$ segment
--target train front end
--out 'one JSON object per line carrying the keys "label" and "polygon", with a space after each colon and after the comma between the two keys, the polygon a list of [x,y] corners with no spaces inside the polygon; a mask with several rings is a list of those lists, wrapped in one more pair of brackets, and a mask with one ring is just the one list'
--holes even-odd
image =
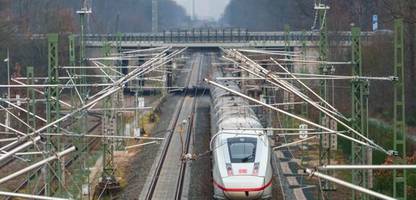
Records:
{"label": "train front end", "polygon": [[219,148],[220,150],[215,152],[219,155],[213,157],[218,157],[217,171],[214,170],[214,178],[215,198],[220,199],[243,199],[247,200],[258,199],[267,199],[271,198],[272,188],[272,172],[270,162],[270,151],[267,138],[263,138],[258,136],[244,136],[234,137],[236,136],[225,139],[226,144]]}

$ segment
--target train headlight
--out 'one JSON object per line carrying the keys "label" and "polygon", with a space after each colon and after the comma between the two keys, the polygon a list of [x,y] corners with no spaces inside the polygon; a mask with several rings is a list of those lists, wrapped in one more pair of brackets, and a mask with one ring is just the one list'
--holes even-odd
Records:
{"label": "train headlight", "polygon": [[253,171],[253,175],[258,175],[259,171],[259,163],[257,162],[255,163],[254,164]]}
{"label": "train headlight", "polygon": [[232,166],[230,163],[226,163],[227,174],[228,176],[232,176],[233,175]]}

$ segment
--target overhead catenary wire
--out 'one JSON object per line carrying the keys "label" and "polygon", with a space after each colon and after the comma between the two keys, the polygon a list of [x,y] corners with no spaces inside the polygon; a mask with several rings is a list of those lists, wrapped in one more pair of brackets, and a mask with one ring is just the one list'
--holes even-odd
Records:
{"label": "overhead catenary wire", "polygon": [[276,147],[271,148],[274,150],[275,150],[283,148],[297,145],[301,144],[306,141],[313,140],[311,139],[316,139],[319,137],[315,136],[311,136],[313,137],[307,137],[307,138],[296,141],[290,143],[286,143]]}
{"label": "overhead catenary wire", "polygon": [[367,146],[371,148],[378,149],[377,147],[371,145],[364,142],[351,137],[337,132],[328,128],[310,121],[298,116],[280,109],[279,109],[257,100],[241,93],[228,88],[217,83],[209,80],[205,79],[206,82],[213,85],[221,88],[227,91],[254,102],[262,105],[278,112],[294,118],[298,120],[316,127],[332,133],[336,134],[341,137],[343,137],[347,139],[365,146]]}
{"label": "overhead catenary wire", "polygon": [[[160,65],[154,67],[152,64],[158,61],[161,56],[157,56],[159,57],[154,58],[143,64],[141,68],[136,69],[132,71],[124,77],[116,81],[112,86],[105,89],[97,93],[101,95],[95,95],[95,98],[81,107],[75,110],[40,128],[26,135],[30,136],[39,134],[43,131],[50,127],[55,125],[71,117],[75,114],[86,109],[87,109],[108,96],[113,94],[119,90],[124,87],[124,84],[132,79],[137,76],[148,73],[150,71],[152,71],[152,69],[160,67]],[[178,50],[168,56],[165,60],[169,61],[169,58],[172,58],[178,54],[183,52],[186,48]],[[2,156],[1,159],[4,159],[12,155]],[[22,139],[23,140],[27,138],[25,135]]]}
{"label": "overhead catenary wire", "polygon": [[335,178],[331,176],[326,175],[314,170],[307,168],[306,167],[305,172],[311,176],[314,176],[330,181],[355,190],[359,191],[372,196],[378,198],[386,200],[395,200],[395,198],[390,197],[386,195],[376,192],[360,186]]}
{"label": "overhead catenary wire", "polygon": [[[290,84],[283,81],[276,80],[277,82],[281,84],[282,85],[276,85],[290,90],[290,92],[293,92],[304,100],[308,102],[315,107],[326,114],[329,117],[333,119],[338,123],[345,127],[353,133],[357,135],[372,146],[388,155],[392,155],[392,152],[386,150],[382,147],[366,137],[343,122],[331,114],[331,113],[335,114],[340,115],[340,114],[336,109],[331,106],[333,105],[329,105],[330,108],[333,108],[333,112],[319,105],[317,105],[310,100],[307,96],[300,92],[296,89]],[[267,78],[266,80],[272,79],[275,80],[273,76],[270,73],[270,71],[265,69],[253,61],[252,61],[248,58],[234,50],[231,50],[221,49],[228,54],[238,58],[240,59],[247,64],[251,64],[249,65],[255,68],[257,68],[258,73],[264,73]],[[322,101],[326,104],[330,104],[328,102],[324,101]],[[268,82],[272,83],[274,82],[270,81]],[[287,70],[285,72],[289,73]],[[319,97],[317,97],[321,99],[323,98]],[[318,96],[320,95],[316,95],[314,96]],[[235,54],[231,53],[234,52]]]}
{"label": "overhead catenary wire", "polygon": [[10,192],[0,191],[0,196],[16,197],[19,198],[33,199],[40,200],[72,200],[67,198],[52,197],[36,195],[28,194],[18,193]]}
{"label": "overhead catenary wire", "polygon": [[[326,101],[319,95],[316,93],[309,87],[292,74],[290,74],[290,71],[289,71],[277,62],[272,58],[270,58],[273,62],[287,73],[293,78],[302,86],[308,91],[312,94],[322,102],[330,108],[333,110],[326,110],[327,112],[324,111],[324,113],[328,115],[327,111],[328,112],[332,112],[331,113],[343,118],[345,120],[349,120],[339,112],[336,108]],[[307,96],[300,92],[294,89],[290,91],[294,92],[297,95],[306,101],[313,105],[317,108],[321,108],[325,110],[325,108],[314,102],[309,100],[307,97]],[[290,87],[291,85],[286,82],[281,82],[284,83],[285,83],[286,86]],[[301,97],[306,97],[304,98]]]}
{"label": "overhead catenary wire", "polygon": [[360,170],[365,169],[363,170],[371,169],[380,170],[384,170],[391,169],[389,170],[398,169],[416,169],[416,165],[325,165],[317,167],[317,169],[322,170]]}
{"label": "overhead catenary wire", "polygon": [[[235,57],[244,59],[244,63],[256,69],[250,70],[240,65],[237,66],[247,71],[256,76],[263,78],[269,83],[286,91],[290,93],[294,93],[305,100],[310,103],[315,107],[319,109],[324,109],[330,112],[332,112],[336,114],[339,114],[339,112],[333,112],[336,111],[337,110],[330,105],[328,106],[334,110],[334,111],[331,111],[324,107],[318,104],[312,102],[310,98],[305,95],[299,92],[297,92],[297,89],[292,85],[277,79],[277,77],[271,77],[270,71],[267,70],[260,66],[256,63],[243,55],[241,53],[234,51],[235,54],[233,54],[229,51],[227,51],[223,49],[225,52],[235,56]],[[262,73],[266,75],[263,75],[263,76],[258,73]],[[272,81],[271,79],[275,80],[276,82]],[[317,97],[321,99],[323,98]]]}
{"label": "overhead catenary wire", "polygon": [[[281,80],[278,80],[277,77],[272,77],[270,72],[262,67],[258,65],[258,64],[246,57],[245,57],[241,54],[238,55],[244,57],[245,61],[244,62],[249,65],[253,67],[258,69],[253,70],[249,70],[243,66],[239,65],[239,67],[247,71],[256,76],[264,78],[267,82],[273,85],[290,93],[293,93],[312,105],[316,108],[320,110],[325,110],[327,114],[329,112],[336,115],[342,115],[333,108],[330,104],[329,107],[333,109],[332,110],[313,102],[310,98],[302,93],[295,87],[293,85]],[[262,76],[260,75],[259,74],[262,70],[265,75]],[[318,99],[323,99],[319,96],[318,94]],[[327,105],[329,103],[325,101]],[[255,70],[257,70],[257,74],[256,72]]]}
{"label": "overhead catenary wire", "polygon": [[131,139],[150,140],[164,140],[164,138],[156,137],[145,137],[127,136],[109,135],[103,135],[85,134],[69,134],[51,133],[44,133],[43,135],[53,136],[68,137],[81,137],[102,138],[106,138],[125,139]]}
{"label": "overhead catenary wire", "polygon": [[[71,104],[70,106],[70,104],[59,99],[54,98],[56,97],[51,97],[53,100],[58,101],[63,105],[69,108],[73,108]],[[36,88],[34,88],[34,91],[39,93],[43,95],[45,95],[45,92],[41,91]],[[20,81],[13,79],[11,80],[21,85],[26,85],[26,84]]]}

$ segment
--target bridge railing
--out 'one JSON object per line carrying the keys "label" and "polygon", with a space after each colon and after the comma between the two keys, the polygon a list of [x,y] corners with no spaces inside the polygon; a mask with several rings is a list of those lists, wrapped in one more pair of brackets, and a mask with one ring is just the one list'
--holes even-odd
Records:
{"label": "bridge railing", "polygon": [[[237,43],[260,42],[281,42],[285,41],[285,32],[250,32],[246,29],[191,29],[189,30],[172,30],[155,33],[126,33],[122,35],[121,40],[123,42],[148,43],[223,43]],[[305,33],[298,31],[294,31],[289,34],[290,41],[296,42],[300,42],[304,40],[310,42],[315,42],[319,41],[319,32],[311,31]],[[86,40],[90,42],[100,42],[105,41],[114,42],[118,40],[117,34],[86,34]],[[351,42],[351,32],[330,32],[328,38],[330,42]],[[378,32],[362,32],[362,41],[369,41],[369,39]]]}

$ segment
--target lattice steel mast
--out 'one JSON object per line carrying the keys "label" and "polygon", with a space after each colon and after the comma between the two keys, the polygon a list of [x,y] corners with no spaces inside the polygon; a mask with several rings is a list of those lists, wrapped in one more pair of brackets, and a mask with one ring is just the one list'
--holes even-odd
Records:
{"label": "lattice steel mast", "polygon": [[[291,51],[291,46],[290,42],[291,40],[290,31],[290,27],[289,25],[285,25],[284,29],[285,35],[285,53],[288,54],[284,57],[288,60],[292,59],[291,58],[289,55]],[[294,101],[294,95],[292,92],[284,91],[284,102],[289,103],[295,102]],[[292,128],[294,124],[294,122],[293,118],[285,116],[285,126],[288,127]],[[286,61],[286,63],[285,67],[289,72],[293,73],[294,71],[293,63]],[[291,105],[286,105],[284,108],[290,112],[293,113],[294,111],[294,104],[289,104]],[[292,82],[293,83],[294,82],[290,81],[288,82]]]}
{"label": "lattice steel mast", "polygon": [[[36,119],[35,115],[36,111],[36,94],[34,88],[28,87],[26,90],[26,97],[28,102],[27,103],[26,108],[28,112],[27,115],[27,123],[30,127],[26,128],[28,133],[36,129]],[[37,187],[39,179],[38,180],[39,176],[39,173],[29,174],[27,178],[28,186],[32,191],[37,191]],[[26,70],[27,84],[31,85],[35,84],[34,77],[34,69],[32,66],[28,66]],[[32,154],[31,159],[31,160],[35,160],[37,156],[33,155]],[[36,147],[34,147],[30,148],[36,151]]]}
{"label": "lattice steel mast", "polygon": [[[100,193],[106,192],[110,194],[115,190],[119,190],[120,186],[116,179],[114,175],[115,170],[114,161],[114,155],[115,147],[114,138],[102,138],[103,161],[102,165],[103,167],[102,171],[101,180],[99,184]],[[119,96],[122,95],[122,90],[115,93],[104,99],[103,106],[104,109],[102,119],[102,134],[105,136],[114,136],[118,130],[118,112],[115,110],[109,110],[114,107],[119,108],[122,100]],[[107,42],[104,46],[102,50],[103,57],[109,57],[112,49],[110,43]],[[103,70],[109,75],[103,79],[103,83],[110,82],[112,76],[117,74],[107,68]],[[112,62],[106,61],[102,63],[108,66]]]}
{"label": "lattice steel mast", "polygon": [[[48,34],[48,84],[59,84],[58,57],[58,34]],[[60,91],[58,87],[49,87],[47,90],[46,115],[47,123],[51,123],[55,121],[60,118],[60,103],[59,101]],[[52,188],[52,184],[55,178],[59,181],[57,190],[59,194],[61,190],[61,181],[62,173],[59,159],[57,162],[51,163],[49,167],[47,163],[45,166],[45,174],[46,172],[45,181],[45,195],[48,196],[52,195],[54,193],[54,189]],[[60,151],[61,149],[60,139],[58,137],[56,143],[52,141],[51,136],[46,136],[46,140],[45,150],[48,156],[52,156],[56,152]],[[46,129],[48,133],[60,133],[59,122],[56,127],[52,126]]]}
{"label": "lattice steel mast", "polygon": [[[323,0],[316,0],[315,3],[315,10],[318,12],[317,16],[319,21],[319,33],[320,37],[319,42],[319,61],[323,62],[319,65],[319,71],[321,75],[327,75],[329,69],[328,65],[324,63],[328,60],[329,55],[328,29],[327,31],[327,12],[329,9],[328,5],[323,4]],[[319,165],[329,165],[331,162],[331,146],[332,140],[336,140],[336,134],[323,134],[320,136],[319,155]],[[320,89],[319,95],[326,101],[328,99],[327,84],[327,80],[322,79],[319,81]],[[327,127],[334,122],[327,117],[326,117],[324,113],[320,112],[319,119],[319,123]],[[333,183],[326,180],[322,180],[321,186],[324,191],[332,190],[336,189]],[[333,171],[328,171],[329,175],[333,177]],[[327,105],[322,102],[321,103],[322,106],[327,107]],[[325,193],[327,196],[329,194]]]}
{"label": "lattice steel mast", "polygon": [[[369,93],[368,86],[369,84],[367,80],[360,79],[352,80],[352,114],[351,125],[353,129],[359,132],[368,137],[368,97]],[[363,76],[362,61],[361,40],[360,38],[361,32],[359,28],[354,27],[352,30],[352,76]],[[368,155],[368,149],[362,145],[352,142],[351,146],[352,162],[353,165],[367,165],[369,160]],[[368,170],[352,170],[352,183],[365,188],[369,188],[369,175]],[[354,189],[352,192],[352,199],[368,199],[368,195],[362,193],[356,192]],[[361,138],[354,134],[354,138],[361,140]]]}
{"label": "lattice steel mast", "polygon": [[[302,31],[302,57],[303,61],[305,61],[307,60],[307,50],[306,35],[305,31]],[[307,103],[303,103],[301,106],[301,113],[303,117],[308,118],[308,105]],[[304,62],[302,65],[301,73],[309,73],[307,67],[306,62]],[[302,88],[302,92],[305,94],[307,94],[307,90],[304,88]]]}
{"label": "lattice steel mast", "polygon": [[[395,164],[402,164],[406,163],[406,139],[405,116],[405,94],[404,83],[405,85],[404,77],[405,79],[404,70],[404,36],[403,19],[397,19],[394,23],[394,28],[395,32],[394,37],[394,72],[397,79],[394,86],[394,151],[396,151],[398,155],[395,159]],[[400,199],[407,199],[407,191],[406,174],[406,170],[393,170],[393,179],[394,183],[393,188],[393,197]]]}
{"label": "lattice steel mast", "polygon": [[[85,35],[87,31],[88,23],[88,16],[92,13],[88,0],[81,0],[81,9],[77,13],[80,17],[80,33],[79,42],[80,46],[79,51],[79,66],[86,66],[86,60]],[[88,198],[90,198],[90,193],[91,189],[89,185],[90,184],[89,175],[89,170],[87,164],[87,156],[82,155],[83,151],[88,151],[89,147],[88,146],[88,139],[81,137],[77,142],[79,146],[78,148],[79,152],[76,152],[80,155],[80,159],[81,177],[87,177],[88,191]],[[80,135],[84,135],[87,134],[87,112],[83,109],[79,114],[78,126]],[[87,87],[81,85],[79,88],[80,97],[79,101],[79,105],[83,106],[82,105],[87,99],[88,94]],[[79,78],[76,82],[82,85],[87,83],[86,78],[86,68],[80,68],[78,72]]]}

